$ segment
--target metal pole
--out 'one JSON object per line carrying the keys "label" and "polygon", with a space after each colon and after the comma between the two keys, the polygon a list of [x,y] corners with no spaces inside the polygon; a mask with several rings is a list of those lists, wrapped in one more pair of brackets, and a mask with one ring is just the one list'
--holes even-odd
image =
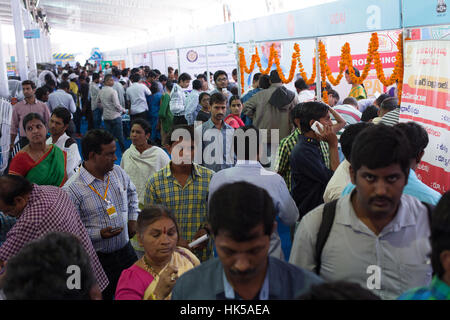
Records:
{"label": "metal pole", "polygon": [[180,66],[181,68],[180,57],[180,51],[181,50],[177,49],[177,54],[178,70],[178,76],[181,75],[181,70]]}
{"label": "metal pole", "polygon": [[316,93],[318,101],[322,101],[321,86],[320,64],[319,49],[319,38],[316,38],[316,51],[315,55],[316,63]]}
{"label": "metal pole", "polygon": [[4,58],[3,53],[3,49],[1,23],[0,24],[0,97],[7,98],[8,98],[9,94],[9,90],[7,76],[6,64]]}
{"label": "metal pole", "polygon": [[205,46],[205,51],[206,67],[207,74],[206,76],[208,85],[208,89],[212,87],[212,83],[210,81],[209,63],[208,56],[208,46]]}
{"label": "metal pole", "polygon": [[[32,39],[27,39],[26,41],[27,45],[28,61],[29,65],[29,69],[31,72],[36,71],[36,51],[35,44]],[[25,10],[23,11],[24,17],[23,15],[24,21],[24,25],[25,25],[27,29],[32,29],[31,19],[29,13]]]}
{"label": "metal pole", "polygon": [[[238,87],[239,97],[242,93],[243,88],[241,88],[241,81],[242,83],[241,75],[239,59],[239,47],[236,43],[235,57],[236,55],[237,64],[237,68],[238,82]],[[245,82],[244,85],[245,87]]]}
{"label": "metal pole", "polygon": [[19,0],[11,0],[11,6],[13,18],[13,22],[15,31],[16,46],[17,66],[21,80],[23,81],[28,79],[28,74],[26,62],[25,57],[25,51],[23,39],[24,39],[24,34],[22,22],[22,18],[21,5]]}

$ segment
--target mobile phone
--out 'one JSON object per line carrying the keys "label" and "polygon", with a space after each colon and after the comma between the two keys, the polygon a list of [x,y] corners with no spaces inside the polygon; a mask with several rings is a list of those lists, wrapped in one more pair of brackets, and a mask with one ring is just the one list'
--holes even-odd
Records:
{"label": "mobile phone", "polygon": [[311,127],[311,128],[316,134],[321,135],[320,130],[319,132],[319,127],[322,131],[324,128],[324,127],[320,122],[316,121],[315,121]]}

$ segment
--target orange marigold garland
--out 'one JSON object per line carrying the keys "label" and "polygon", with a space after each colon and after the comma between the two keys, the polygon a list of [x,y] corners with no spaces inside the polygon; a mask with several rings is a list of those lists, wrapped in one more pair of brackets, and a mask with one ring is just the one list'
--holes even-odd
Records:
{"label": "orange marigold garland", "polygon": [[321,79],[322,95],[322,99],[324,103],[328,104],[328,93],[326,90],[322,90],[326,87],[326,70],[327,58],[324,44],[320,40],[319,42],[319,55],[320,67]]}

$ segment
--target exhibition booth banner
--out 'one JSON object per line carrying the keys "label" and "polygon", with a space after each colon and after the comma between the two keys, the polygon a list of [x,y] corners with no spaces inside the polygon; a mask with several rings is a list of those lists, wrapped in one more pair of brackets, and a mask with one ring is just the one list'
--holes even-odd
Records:
{"label": "exhibition booth banner", "polygon": [[405,47],[404,80],[400,118],[401,122],[413,121],[422,125],[428,133],[429,142],[421,162],[416,171],[418,178],[437,191],[443,193],[450,190],[450,109],[449,90],[450,64],[448,56],[450,52],[450,41],[428,40],[430,41],[406,41]]}

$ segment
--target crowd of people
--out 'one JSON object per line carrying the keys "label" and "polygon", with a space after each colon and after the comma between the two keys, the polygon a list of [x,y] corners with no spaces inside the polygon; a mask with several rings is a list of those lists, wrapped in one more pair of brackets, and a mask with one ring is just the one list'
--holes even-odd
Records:
{"label": "crowd of people", "polygon": [[[192,76],[169,67],[166,75],[146,67],[120,70],[109,65],[99,72],[92,65],[59,68],[58,74],[46,76],[44,85],[37,89],[33,80],[21,82],[25,99],[14,105],[11,127],[11,153],[19,146],[20,150],[11,159],[8,170],[0,179],[0,296],[6,299],[194,300],[199,299],[263,300],[274,299],[450,299],[450,192],[442,195],[420,181],[415,172],[429,142],[426,130],[415,122],[399,123],[400,108],[397,98],[386,93],[370,99],[363,85],[352,83],[347,71],[346,78],[352,89],[344,100],[328,83],[325,89],[329,97],[329,104],[318,101],[314,85],[309,87],[301,77],[295,81],[295,93],[284,86],[276,70],[267,75],[254,74],[252,85],[242,96],[238,90],[236,68],[232,73],[232,82],[224,70]],[[278,223],[289,227],[291,248],[287,257],[283,249]],[[80,287],[68,285],[69,267],[81,269]],[[83,116],[87,123],[87,133],[81,133]],[[132,144],[125,148],[128,137]]]}

